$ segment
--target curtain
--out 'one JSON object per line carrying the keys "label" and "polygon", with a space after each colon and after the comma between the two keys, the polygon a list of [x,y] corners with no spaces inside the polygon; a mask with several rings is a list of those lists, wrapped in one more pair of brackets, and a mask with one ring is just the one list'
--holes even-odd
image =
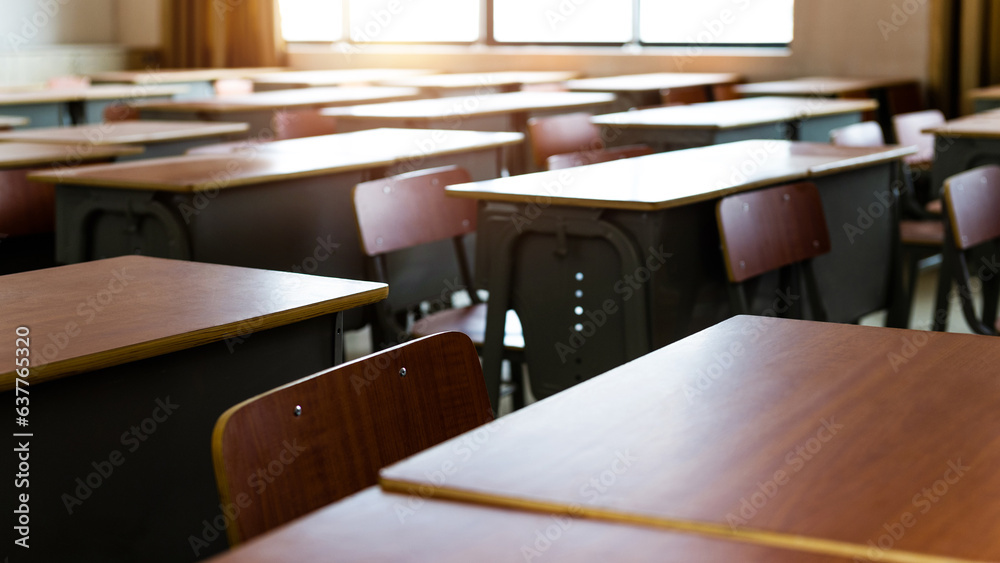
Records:
{"label": "curtain", "polygon": [[280,34],[280,16],[276,0],[163,0],[164,42],[163,62],[165,67],[172,68],[256,67],[283,66],[285,57],[285,46]]}
{"label": "curtain", "polygon": [[931,0],[931,26],[929,83],[932,106],[941,108],[950,117],[972,112],[972,105],[967,95],[969,90],[980,87],[1000,84],[1000,4],[992,0]]}

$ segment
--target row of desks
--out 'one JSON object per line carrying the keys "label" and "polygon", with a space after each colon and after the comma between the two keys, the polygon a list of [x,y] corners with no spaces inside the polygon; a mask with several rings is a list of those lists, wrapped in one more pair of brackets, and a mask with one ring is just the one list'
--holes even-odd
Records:
{"label": "row of desks", "polygon": [[1000,398],[994,370],[1000,351],[991,337],[925,332],[742,316],[728,320],[571,389],[381,470],[381,490],[371,489],[302,518],[213,561],[293,561],[315,556],[342,559],[471,561],[564,560],[583,561],[883,561],[917,563],[998,560],[1000,540],[995,532],[1000,491],[997,402]]}

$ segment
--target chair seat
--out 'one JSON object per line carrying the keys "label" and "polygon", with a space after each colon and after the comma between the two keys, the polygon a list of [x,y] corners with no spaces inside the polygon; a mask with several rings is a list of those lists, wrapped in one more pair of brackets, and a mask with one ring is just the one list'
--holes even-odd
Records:
{"label": "chair seat", "polygon": [[925,205],[925,210],[930,213],[941,215],[943,211],[942,202],[939,198],[934,200],[930,201]]}
{"label": "chair seat", "polygon": [[[487,304],[477,304],[468,307],[444,310],[427,316],[415,322],[412,331],[415,338],[443,332],[454,331],[465,333],[479,347],[485,342],[485,336]],[[507,311],[505,329],[504,345],[507,349],[520,350],[524,348],[524,339],[521,325],[519,319],[514,311]]]}
{"label": "chair seat", "polygon": [[933,246],[942,246],[944,241],[944,227],[942,222],[934,220],[926,221],[919,221],[905,220],[900,222],[900,238],[902,243],[908,245]]}

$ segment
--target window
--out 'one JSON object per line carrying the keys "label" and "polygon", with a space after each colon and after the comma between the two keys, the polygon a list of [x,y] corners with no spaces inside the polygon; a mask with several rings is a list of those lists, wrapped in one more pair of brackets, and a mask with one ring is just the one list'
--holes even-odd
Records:
{"label": "window", "polygon": [[[289,41],[339,41],[347,38],[356,43],[473,43],[483,39],[492,43],[529,44],[595,44],[622,45],[631,43],[653,45],[786,45],[792,41],[794,0],[379,0],[280,0],[283,36]],[[492,37],[481,37],[483,14],[488,16]]]}

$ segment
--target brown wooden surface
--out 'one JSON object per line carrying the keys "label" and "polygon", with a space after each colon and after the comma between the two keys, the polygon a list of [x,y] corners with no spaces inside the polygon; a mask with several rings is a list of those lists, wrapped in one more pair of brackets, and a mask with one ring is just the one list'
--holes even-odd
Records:
{"label": "brown wooden surface", "polygon": [[831,143],[838,146],[871,147],[877,147],[885,145],[883,132],[878,122],[872,121],[866,121],[831,130]]}
{"label": "brown wooden surface", "polygon": [[465,563],[471,562],[522,563],[533,561],[668,563],[714,563],[738,561],[752,563],[828,563],[845,559],[635,526],[465,504],[386,493],[373,488],[321,509],[280,529],[209,561],[213,563],[298,563],[314,561],[371,561]]}
{"label": "brown wooden surface", "polygon": [[52,185],[35,183],[27,180],[27,170],[0,170],[0,232],[7,236],[15,236],[55,232],[55,191]]}
{"label": "brown wooden surface", "polygon": [[488,72],[439,74],[392,79],[381,81],[386,85],[447,90],[448,89],[458,89],[485,88],[534,84],[561,83],[578,77],[580,73],[576,71],[498,71]]}
{"label": "brown wooden surface", "polygon": [[[912,220],[902,220],[900,223],[900,240],[903,244],[910,245],[919,245],[940,248],[944,242],[944,224],[939,220],[928,220],[924,221]],[[941,200],[934,200],[939,203]]]}
{"label": "brown wooden surface", "polygon": [[740,82],[740,75],[732,73],[667,73],[656,73],[610,76],[569,81],[566,86],[572,91],[605,92],[638,92],[697,86],[710,86]]}
{"label": "brown wooden surface", "polygon": [[[493,420],[476,349],[467,336],[452,332],[421,338],[314,375],[250,399],[225,411],[218,421],[212,436],[213,457],[221,499],[226,506],[250,498],[250,504],[228,530],[231,546],[240,543],[323,506],[375,484],[381,468]],[[283,468],[282,475],[261,491],[253,478],[258,470],[283,457],[293,460]]]}
{"label": "brown wooden surface", "polygon": [[231,123],[184,121],[147,121],[126,121],[65,127],[37,128],[0,133],[0,141],[18,141],[36,143],[65,144],[85,144],[89,146],[97,146],[113,144],[147,144],[221,136],[247,131],[248,125],[244,123]]}
{"label": "brown wooden surface", "polygon": [[362,248],[366,255],[373,256],[472,233],[476,231],[477,206],[475,201],[445,197],[444,187],[448,185],[470,182],[469,172],[459,167],[452,166],[404,174],[358,184],[352,194]]}
{"label": "brown wooden surface", "polygon": [[[33,341],[31,384],[116,365],[222,340],[245,330],[248,322],[258,331],[377,302],[387,296],[386,284],[136,256],[127,256],[4,276],[0,288],[0,330],[13,335],[17,326],[29,327]],[[0,346],[0,391],[14,387],[14,339]],[[66,344],[48,354],[45,347],[57,342]]]}
{"label": "brown wooden surface", "polygon": [[1000,214],[1000,167],[993,165],[986,165],[950,177],[945,180],[944,194],[955,244],[959,249],[967,249],[1000,236],[1000,223],[997,219]]}
{"label": "brown wooden surface", "polygon": [[88,162],[106,160],[121,156],[140,154],[144,151],[141,147],[107,145],[103,146],[87,147],[85,151],[76,145],[66,144],[60,145],[13,142],[0,144],[0,170],[75,164],[81,161]]}
{"label": "brown wooden surface", "polygon": [[830,249],[830,238],[818,189],[811,183],[797,183],[725,197],[717,203],[716,210],[724,261],[730,282],[741,282],[767,272],[828,253]]}
{"label": "brown wooden surface", "polygon": [[583,113],[570,113],[553,116],[533,118],[528,121],[528,135],[533,157],[537,166],[544,166],[549,156],[602,149],[605,144],[600,135],[600,129],[590,122],[591,114]]}
{"label": "brown wooden surface", "polygon": [[795,96],[826,95],[838,95],[850,92],[864,91],[880,88],[888,88],[907,85],[918,81],[911,78],[858,78],[836,77],[805,77],[795,79],[744,84],[739,85],[735,88],[741,95],[791,95]]}
{"label": "brown wooden surface", "polygon": [[302,107],[328,107],[380,101],[396,100],[416,97],[417,90],[409,88],[367,87],[330,87],[328,88],[309,88],[282,90],[212,98],[143,103],[139,104],[141,111],[196,113],[222,113]]}
{"label": "brown wooden surface", "polygon": [[702,86],[692,86],[694,87],[673,88],[665,89],[660,92],[662,104],[667,106],[678,105],[683,105],[710,102],[708,89]]}
{"label": "brown wooden surface", "polygon": [[555,170],[628,158],[653,154],[652,148],[644,145],[631,145],[567,154],[557,154],[549,157],[546,161],[548,170]]}
{"label": "brown wooden surface", "polygon": [[936,126],[930,126],[921,130],[925,133],[945,137],[995,138],[1000,138],[1000,112],[993,110],[983,112],[966,116],[951,120]]}
{"label": "brown wooden surface", "polygon": [[771,123],[793,121],[810,117],[864,112],[875,109],[878,104],[873,100],[856,100],[804,99],[789,97],[762,97],[646,109],[595,116],[591,121],[603,125],[630,128],[677,129],[729,129]]}
{"label": "brown wooden surface", "polygon": [[[461,436],[382,471],[382,486],[393,491],[410,491],[416,485],[443,498],[564,513],[573,508],[591,516],[761,541],[787,542],[805,549],[865,559],[873,545],[882,561],[938,561],[945,557],[984,561],[1000,559],[1000,536],[995,533],[1000,514],[1000,418],[997,373],[1000,351],[996,338],[742,316],[729,320],[507,416],[484,428],[490,439],[465,459],[455,455]],[[440,485],[429,481],[428,475],[450,460],[456,468]],[[878,541],[893,548],[878,552]]]}
{"label": "brown wooden surface", "polygon": [[[568,169],[528,174],[447,187],[448,195],[488,200],[529,203],[542,201],[556,205],[644,210],[657,210],[710,200],[747,190],[783,182],[788,182],[891,161],[912,153],[914,149],[896,147],[874,148],[837,147],[827,144],[772,140],[751,140],[668,152]],[[741,173],[740,167],[748,162],[755,163],[748,174]]]}
{"label": "brown wooden surface", "polygon": [[264,67],[260,68],[216,68],[194,69],[155,69],[144,71],[111,71],[98,73],[90,75],[91,81],[95,83],[116,83],[147,84],[213,81],[228,78],[247,78],[266,73],[275,73],[284,69]]}
{"label": "brown wooden surface", "polygon": [[66,184],[180,192],[226,189],[268,182],[383,167],[426,157],[489,149],[517,143],[524,137],[518,133],[425,130],[380,130],[373,130],[260,144],[248,143],[233,143],[225,145],[231,152],[161,158],[52,173],[42,173],[31,175],[37,181]]}
{"label": "brown wooden surface", "polygon": [[275,88],[282,87],[287,88],[320,87],[346,85],[373,84],[427,74],[435,74],[433,70],[421,69],[366,68],[357,69],[312,70],[259,74],[251,77],[254,83]]}
{"label": "brown wooden surface", "polygon": [[126,99],[167,96],[188,92],[187,86],[152,85],[144,86],[103,84],[83,88],[47,89],[0,93],[0,106],[7,105],[15,105],[69,102],[73,101]]}
{"label": "brown wooden surface", "polygon": [[27,117],[6,116],[0,115],[0,130],[27,125],[28,125],[30,121]]}
{"label": "brown wooden surface", "polygon": [[598,106],[612,103],[616,97],[612,94],[602,93],[557,92],[513,92],[505,93],[416,100],[379,104],[358,105],[324,110],[324,114],[346,119],[454,119],[466,117],[505,114],[533,111],[567,109],[586,106]]}

